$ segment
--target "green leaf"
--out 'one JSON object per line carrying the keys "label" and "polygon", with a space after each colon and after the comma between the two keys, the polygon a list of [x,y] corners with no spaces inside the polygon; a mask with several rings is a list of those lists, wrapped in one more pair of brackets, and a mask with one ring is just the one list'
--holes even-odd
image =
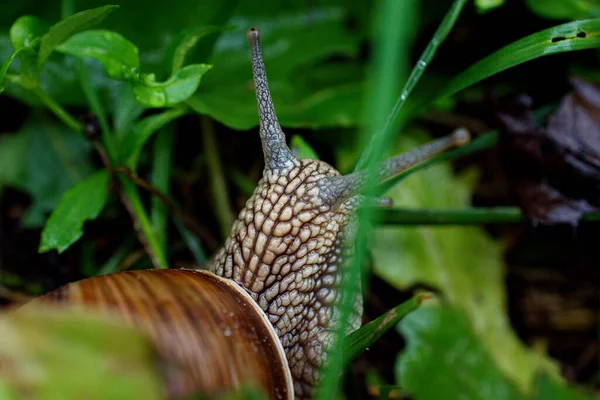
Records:
{"label": "green leaf", "polygon": [[400,323],[400,331],[407,341],[407,346],[397,361],[396,374],[398,384],[416,400],[436,399],[455,400],[481,400],[486,399],[525,400],[525,396],[521,395],[512,382],[502,374],[472,328],[464,313],[456,309],[437,307],[422,307],[404,318]]}
{"label": "green leaf", "polygon": [[55,48],[71,36],[88,29],[101,22],[110,14],[116,10],[119,6],[115,5],[107,5],[97,8],[83,11],[66,18],[51,27],[41,40],[38,56],[38,66],[40,67],[44,65]]}
{"label": "green leaf", "polygon": [[20,187],[24,184],[26,171],[26,164],[22,161],[26,159],[28,142],[28,135],[21,133],[9,134],[0,136],[0,189],[3,185],[7,186]]}
{"label": "green leaf", "polygon": [[[399,289],[407,289],[418,284],[424,284],[429,287],[439,289],[452,305],[464,312],[474,332],[497,366],[519,389],[526,391],[531,388],[533,376],[540,367],[550,369],[548,361],[522,344],[511,329],[506,315],[502,255],[502,249],[485,231],[476,227],[446,227],[442,229],[428,227],[386,226],[377,229],[371,241],[376,273],[385,280]],[[399,185],[387,193],[397,207],[419,209],[463,209],[469,207],[474,177],[472,173],[459,178],[452,175],[451,165],[439,163],[408,177]],[[402,146],[394,146],[395,154],[411,149],[427,141],[421,134],[416,139],[403,135]]]}
{"label": "green leaf", "polygon": [[45,252],[55,249],[60,253],[67,249],[83,235],[83,225],[86,220],[93,220],[98,216],[105,206],[108,196],[109,175],[106,170],[101,170],[82,181],[66,192],[59,203],[50,216],[42,232],[39,252]]}
{"label": "green leaf", "polygon": [[34,16],[25,15],[17,19],[13,25],[11,26],[9,34],[12,46],[16,51],[24,47],[30,47],[35,44],[35,39],[41,38],[48,29],[48,25],[40,19]]}
{"label": "green leaf", "polygon": [[594,396],[590,393],[590,394],[583,393],[583,392],[569,387],[565,384],[561,383],[545,374],[539,375],[536,380],[536,394],[533,396],[534,400],[593,400]]}
{"label": "green leaf", "polygon": [[54,209],[65,192],[74,185],[91,174],[92,168],[90,159],[91,143],[81,135],[71,130],[41,113],[34,112],[18,134],[22,136],[20,146],[26,147],[22,154],[11,156],[12,162],[21,164],[17,168],[22,171],[20,181],[11,183],[32,196],[33,202],[24,218],[23,223],[25,227],[37,227],[42,225],[45,219],[45,213]]}
{"label": "green leaf", "polygon": [[473,65],[451,80],[437,95],[441,97],[449,96],[502,71],[520,64],[543,56],[560,53],[600,47],[600,19],[578,21],[556,26],[533,34],[510,44],[497,51]]}
{"label": "green leaf", "polygon": [[189,65],[179,70],[174,74],[165,82],[154,82],[154,75],[148,75],[139,82],[133,83],[133,90],[136,100],[145,107],[154,108],[173,106],[189,98],[197,89],[204,74],[213,67],[212,65],[204,64]]}
{"label": "green leaf", "polygon": [[[252,71],[248,44],[245,35],[249,19],[260,21],[263,55],[278,119],[282,125],[292,127],[355,127],[363,118],[361,111],[365,73],[362,63],[356,58],[362,35],[347,30],[344,22],[351,8],[345,2],[337,1],[314,5],[310,10],[301,5],[289,5],[283,9],[273,0],[258,3],[245,0],[240,2],[233,18],[227,22],[236,28],[222,34],[217,40],[210,63],[217,67],[203,79],[203,83],[198,92],[188,100],[188,104],[198,113],[207,115],[234,129],[246,130],[256,126],[258,121],[255,95],[252,83]],[[326,60],[333,56],[344,59],[340,62]]]}
{"label": "green leaf", "polygon": [[426,293],[421,295],[417,295],[394,308],[372,321],[353,332],[345,338],[343,349],[343,356],[345,361],[349,362],[359,355],[366,349],[375,342],[386,332],[393,327],[403,318],[418,307],[422,301],[432,296]]}
{"label": "green leaf", "polygon": [[526,0],[526,3],[530,10],[542,17],[552,19],[569,19],[574,20],[600,16],[600,2],[597,0]]}
{"label": "green leaf", "polygon": [[134,166],[137,162],[137,159],[141,150],[146,143],[155,132],[170,122],[184,115],[188,111],[183,107],[175,107],[158,114],[147,117],[137,123],[131,133],[125,136],[121,145],[120,154],[124,163],[135,170]]}
{"label": "green leaf", "polygon": [[40,308],[28,305],[15,312],[0,316],[0,357],[3,361],[3,367],[0,371],[0,381],[20,398],[53,399],[75,399],[83,398],[93,400],[146,399],[150,400],[164,398],[162,382],[155,363],[155,355],[144,335],[105,315],[66,309]]}
{"label": "green leaf", "polygon": [[504,4],[505,0],[475,0],[475,5],[478,11],[482,13],[487,12],[499,7]]}
{"label": "green leaf", "polygon": [[318,160],[319,158],[318,154],[314,150],[304,139],[301,135],[296,134],[291,137],[290,142],[290,148],[297,158],[302,159],[313,159]]}
{"label": "green leaf", "polygon": [[104,30],[91,30],[76,34],[56,48],[59,51],[79,58],[88,57],[96,59],[101,62],[108,76],[114,79],[127,81],[139,79],[140,62],[137,47],[118,33]]}
{"label": "green leaf", "polygon": [[189,30],[185,30],[179,33],[177,37],[173,41],[170,48],[166,53],[172,56],[166,58],[166,60],[170,62],[170,69],[172,75],[184,66],[185,59],[188,54],[198,42],[201,39],[208,35],[225,30],[228,27],[216,26],[212,26],[208,25],[198,29]]}

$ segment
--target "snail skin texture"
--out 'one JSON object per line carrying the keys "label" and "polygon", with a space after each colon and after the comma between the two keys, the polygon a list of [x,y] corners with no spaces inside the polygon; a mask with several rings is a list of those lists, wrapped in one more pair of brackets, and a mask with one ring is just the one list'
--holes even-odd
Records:
{"label": "snail skin texture", "polygon": [[[287,145],[285,136],[277,119],[268,84],[260,46],[260,30],[251,27],[246,34],[250,47],[259,121],[259,130],[265,162],[263,176],[235,222],[225,244],[215,255],[206,271],[182,270],[150,270],[125,272],[91,278],[67,285],[38,299],[34,303],[68,303],[120,315],[126,323],[139,327],[148,333],[167,366],[164,373],[169,395],[174,396],[200,392],[215,394],[249,383],[257,385],[272,399],[310,399],[319,383],[319,370],[326,361],[325,353],[338,326],[339,287],[353,254],[352,247],[357,227],[356,210],[365,206],[391,206],[391,200],[362,196],[371,171],[363,170],[343,176],[329,164],[318,160],[295,158]],[[384,161],[373,174],[379,183],[450,148],[468,143],[469,133],[459,128],[451,135],[441,138],[413,151]],[[360,327],[362,312],[361,293],[354,293],[348,333]]]}

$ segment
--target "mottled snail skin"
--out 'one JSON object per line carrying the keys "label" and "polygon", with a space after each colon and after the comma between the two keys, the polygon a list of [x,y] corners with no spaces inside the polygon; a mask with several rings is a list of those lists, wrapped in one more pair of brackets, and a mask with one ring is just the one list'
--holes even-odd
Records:
{"label": "mottled snail skin", "polygon": [[255,303],[237,284],[204,271],[184,270],[140,270],[99,276],[68,284],[29,303],[23,307],[58,304],[68,304],[98,311],[103,311],[122,319],[126,324],[138,327],[149,336],[159,356],[168,396],[175,398],[200,392],[209,395],[216,395],[241,385],[254,383],[272,399],[293,399],[292,381],[283,350],[265,317]]}

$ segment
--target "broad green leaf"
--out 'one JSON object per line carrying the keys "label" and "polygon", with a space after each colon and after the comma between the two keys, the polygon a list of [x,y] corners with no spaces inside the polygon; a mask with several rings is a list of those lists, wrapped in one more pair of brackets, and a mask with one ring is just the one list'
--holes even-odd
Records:
{"label": "broad green leaf", "polygon": [[301,135],[296,134],[291,137],[290,142],[290,147],[296,158],[303,159],[313,159],[318,160],[319,158],[318,154],[315,151],[304,139]]}
{"label": "broad green leaf", "polygon": [[142,77],[141,81],[133,83],[133,90],[136,100],[145,107],[154,108],[173,106],[189,98],[197,90],[203,75],[212,68],[212,65],[202,64],[193,64],[180,69],[165,82],[155,82],[153,75],[149,75]]}
{"label": "broad green leaf", "polygon": [[81,180],[86,178],[92,171],[90,158],[91,150],[91,143],[79,134],[40,113],[33,112],[18,134],[23,136],[21,146],[27,146],[20,159],[14,159],[15,163],[20,163],[19,169],[24,169],[22,181],[13,184],[32,196],[32,203],[25,216],[23,222],[25,226],[36,227],[41,226],[46,218],[45,213],[53,210],[66,191]]}
{"label": "broad green leaf", "polygon": [[[209,115],[231,128],[247,130],[257,125],[258,121],[249,50],[245,32],[249,25],[247,15],[260,27],[264,61],[279,121],[283,126],[306,127],[320,127],[355,126],[362,118],[361,108],[364,89],[364,71],[359,60],[355,60],[361,38],[360,33],[350,33],[343,24],[350,7],[339,0],[313,6],[308,17],[306,7],[299,5],[291,5],[283,9],[273,0],[259,3],[243,0],[239,5],[233,18],[227,22],[236,28],[222,34],[217,41],[210,63],[216,66],[213,72],[206,75],[198,92],[187,102],[197,113]],[[343,62],[329,62],[324,60],[333,55],[343,58]]]}
{"label": "broad green leaf", "polygon": [[553,19],[569,19],[574,20],[600,16],[600,2],[597,0],[525,0],[526,3],[530,10],[542,17]]}
{"label": "broad green leaf", "polygon": [[145,144],[155,132],[170,122],[182,116],[186,113],[186,109],[182,107],[175,107],[158,114],[147,117],[138,122],[130,133],[124,137],[121,147],[120,154],[124,163],[132,168],[137,162],[137,158],[141,150]]}
{"label": "broad green leaf", "polygon": [[103,209],[107,201],[109,176],[106,170],[100,170],[67,191],[51,214],[42,232],[39,252],[45,252],[56,249],[60,254],[83,236],[83,225],[85,221],[95,219]]}
{"label": "broad green leaf", "polygon": [[573,389],[546,374],[536,374],[532,387],[531,394],[523,394],[517,388],[496,365],[488,350],[482,344],[465,314],[458,309],[436,305],[423,306],[403,318],[399,325],[399,330],[406,340],[407,346],[398,359],[396,365],[396,376],[399,387],[415,400],[443,399],[452,400],[481,400],[485,399],[518,400],[592,400],[593,396]]}
{"label": "broad green leaf", "polygon": [[122,399],[163,399],[163,389],[154,354],[144,335],[106,316],[88,312],[65,309],[43,308],[27,305],[18,311],[0,316],[0,357],[3,361],[3,367],[0,371],[0,381],[20,398],[113,400]]}
{"label": "broad green leaf", "polygon": [[475,0],[475,4],[478,11],[481,12],[486,12],[499,7],[504,4],[505,0]]}
{"label": "broad green leaf", "polygon": [[394,308],[372,321],[364,325],[346,337],[343,348],[343,356],[345,361],[350,361],[362,353],[366,349],[380,338],[383,334],[396,325],[403,318],[418,307],[423,300],[431,296],[427,294],[417,295]]}
{"label": "broad green leaf", "polygon": [[588,20],[577,21],[557,26],[535,33],[508,45],[476,63],[454,78],[438,93],[438,97],[449,96],[502,71],[528,61],[544,56],[566,52],[600,47],[600,18]]}
{"label": "broad green leaf", "polygon": [[19,188],[24,185],[26,170],[26,165],[23,161],[26,159],[28,143],[28,135],[21,133],[7,134],[0,136],[0,187],[5,186],[10,186]]}
{"label": "broad green leaf", "polygon": [[407,346],[398,359],[396,367],[397,382],[414,400],[442,399],[447,400],[481,400],[485,399],[518,400],[526,399],[496,365],[472,328],[471,323],[459,309],[437,307],[422,307],[405,317],[400,323],[400,331],[407,342]]}
{"label": "broad green leaf", "polygon": [[182,32],[173,40],[172,47],[167,52],[167,54],[172,54],[172,56],[166,59],[169,63],[171,74],[173,74],[183,67],[185,59],[188,54],[198,42],[201,39],[210,34],[216,33],[225,30],[227,27],[215,26],[206,26],[198,29],[186,30]]}
{"label": "broad green leaf", "polygon": [[533,396],[534,400],[593,400],[594,396],[591,394],[587,394],[573,388],[569,387],[562,383],[561,383],[545,374],[539,375],[536,380],[536,386],[535,395]]}
{"label": "broad green leaf", "polygon": [[110,14],[120,6],[114,5],[107,5],[105,6],[83,11],[66,18],[51,27],[41,40],[38,56],[38,66],[40,67],[44,65],[50,55],[55,49],[59,45],[71,36],[88,29],[101,22]]}
{"label": "broad green leaf", "polygon": [[103,65],[108,76],[115,79],[129,81],[138,79],[140,74],[139,69],[140,63],[137,47],[118,33],[104,30],[91,30],[76,34],[57,47],[58,51],[77,57],[90,57],[98,60]]}
{"label": "broad green leaf", "polygon": [[[497,366],[505,374],[523,391],[531,389],[534,373],[541,367],[548,368],[548,363],[542,356],[526,348],[512,331],[506,315],[502,257],[502,249],[485,231],[476,227],[447,227],[441,228],[429,227],[385,226],[376,230],[371,241],[376,273],[398,289],[407,289],[417,284],[423,284],[439,290],[453,306],[464,312],[474,332]],[[474,180],[472,174],[458,178],[452,174],[450,165],[439,163],[406,178],[402,183],[385,194],[392,198],[396,207],[419,209],[463,209],[470,206],[471,190]],[[405,135],[402,139],[402,145],[395,147],[393,153],[397,154],[412,149],[425,142],[422,135],[418,141]]]}
{"label": "broad green leaf", "polygon": [[17,19],[10,29],[9,33],[12,46],[16,51],[24,47],[29,47],[34,43],[35,39],[42,37],[48,31],[48,26],[45,22],[34,16],[25,15]]}

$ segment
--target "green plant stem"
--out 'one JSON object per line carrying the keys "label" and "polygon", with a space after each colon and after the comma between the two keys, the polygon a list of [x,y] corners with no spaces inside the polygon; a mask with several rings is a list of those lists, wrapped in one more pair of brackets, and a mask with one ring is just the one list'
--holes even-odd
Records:
{"label": "green plant stem", "polygon": [[160,243],[153,230],[148,216],[142,202],[135,184],[125,177],[120,176],[119,180],[121,184],[122,192],[122,200],[129,212],[132,219],[139,238],[151,260],[155,268],[164,269],[169,268],[164,254],[161,248]]}
{"label": "green plant stem", "polygon": [[[164,128],[156,135],[154,143],[154,161],[152,169],[152,183],[155,188],[166,196],[169,196],[169,182],[172,158],[172,153],[174,133],[172,129]],[[167,209],[162,200],[153,195],[151,202],[151,220],[163,253],[167,254]]]}
{"label": "green plant stem", "polygon": [[396,121],[399,113],[412,91],[419,81],[425,70],[432,60],[439,46],[446,38],[454,26],[467,0],[455,0],[454,2],[423,52],[408,78],[400,95],[388,117],[385,126],[383,130],[378,131],[373,135],[371,143],[362,154],[357,164],[356,169],[363,169],[372,155],[377,153],[373,148],[372,144],[380,141],[384,143],[391,139],[391,136],[395,128],[398,128],[400,124]]}
{"label": "green plant stem", "polygon": [[[461,210],[419,210],[395,208],[380,211],[377,220],[381,225],[474,225],[496,223],[521,223],[527,220],[518,207],[497,207],[495,208],[472,208]],[[600,221],[600,213],[588,213],[583,215],[582,221]]]}
{"label": "green plant stem", "polygon": [[235,219],[235,216],[230,204],[228,190],[223,169],[219,155],[219,151],[216,142],[214,126],[211,120],[207,117],[201,117],[202,131],[205,151],[210,174],[210,182],[213,201],[213,205],[221,230],[222,237],[225,238],[230,234],[231,227]]}
{"label": "green plant stem", "polygon": [[50,97],[41,89],[41,88],[37,87],[32,90],[48,108],[60,119],[68,126],[78,132],[83,132],[84,128],[82,124],[65,110],[56,102]]}

